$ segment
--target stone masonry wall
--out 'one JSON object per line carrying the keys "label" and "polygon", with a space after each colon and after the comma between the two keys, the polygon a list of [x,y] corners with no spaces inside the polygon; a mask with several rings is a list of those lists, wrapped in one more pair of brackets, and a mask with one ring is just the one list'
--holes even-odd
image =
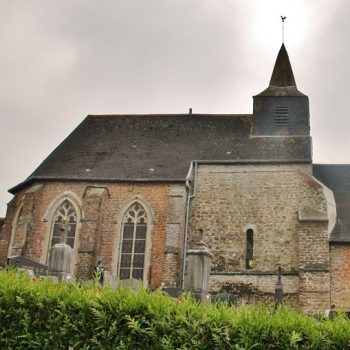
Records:
{"label": "stone masonry wall", "polygon": [[[266,278],[267,273],[275,274],[280,265],[285,273],[298,276],[298,298],[295,298],[295,285],[287,284],[284,289],[287,294],[294,295],[293,299],[306,311],[323,310],[329,306],[329,263],[327,215],[327,206],[321,185],[309,175],[307,166],[287,165],[198,165],[196,196],[192,200],[189,224],[189,245],[194,240],[199,229],[203,229],[205,242],[214,254],[211,283],[217,289],[220,283],[224,284],[230,279],[240,284],[246,284],[252,289],[269,294],[274,288],[275,279]],[[246,268],[246,231],[251,228],[254,233],[253,262],[251,268]],[[300,210],[305,207],[313,209],[305,212],[317,213],[316,218],[306,216],[305,221],[300,220]],[[261,280],[271,284],[269,291],[262,287]],[[252,272],[257,276],[261,274],[261,278],[252,277]],[[238,279],[237,273],[241,274]],[[295,283],[297,278],[293,277]]]}
{"label": "stone masonry wall", "polygon": [[10,201],[8,204],[6,216],[5,221],[2,227],[0,234],[0,267],[5,265],[8,255],[12,253],[9,254],[9,246],[11,242],[12,225],[16,215],[20,210],[20,204],[23,197],[23,192]]}
{"label": "stone masonry wall", "polygon": [[[235,295],[238,304],[250,304],[263,303],[271,305],[275,303],[274,297],[275,289],[275,284],[278,279],[278,274],[263,274],[255,273],[248,274],[234,273],[226,275],[220,275],[212,273],[210,277],[210,288],[213,293],[219,292],[224,289]],[[298,274],[294,273],[295,274],[282,275],[282,280],[284,291],[284,304],[293,307],[298,307],[299,303]]]}
{"label": "stone masonry wall", "polygon": [[298,218],[299,220],[299,233],[298,237],[299,241],[298,247],[299,263],[299,303],[301,308],[308,313],[322,312],[330,307],[330,265],[329,242],[329,218],[326,192],[329,190],[313,178],[299,171],[298,175],[301,180],[300,193],[300,202]]}
{"label": "stone masonry wall", "polygon": [[[0,264],[4,265],[8,254],[11,237],[14,241],[10,253],[15,254],[19,253],[42,263],[46,263],[51,229],[50,215],[54,209],[54,203],[65,198],[73,201],[80,210],[80,221],[77,226],[77,235],[75,247],[75,275],[84,279],[92,277],[92,270],[97,260],[101,259],[106,268],[106,275],[113,279],[117,272],[118,250],[123,212],[136,200],[147,208],[149,215],[149,223],[151,230],[150,259],[148,269],[149,287],[156,288],[164,281],[179,284],[182,252],[186,194],[185,187],[181,185],[159,184],[138,184],[116,183],[111,184],[66,182],[68,183],[46,183],[39,185],[35,185],[18,193],[9,205],[6,220],[0,238]],[[15,220],[16,215],[20,217]]]}
{"label": "stone masonry wall", "polygon": [[178,271],[182,270],[184,235],[184,223],[186,203],[186,192],[183,187],[179,188],[173,187],[170,193],[167,219],[165,245],[165,259],[163,275],[163,281],[166,285],[175,287],[180,285],[182,281]]}

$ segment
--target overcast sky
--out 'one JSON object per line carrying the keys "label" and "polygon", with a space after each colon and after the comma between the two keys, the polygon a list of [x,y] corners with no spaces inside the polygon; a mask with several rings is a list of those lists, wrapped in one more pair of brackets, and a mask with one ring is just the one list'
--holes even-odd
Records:
{"label": "overcast sky", "polygon": [[310,106],[314,161],[320,163],[350,163],[350,43],[350,0],[344,0],[94,0],[21,0],[0,0],[0,40],[1,44],[0,65],[0,216],[5,216],[6,204],[12,197],[6,190],[25,179],[72,130],[88,114],[157,113],[184,113],[190,108],[199,113],[252,113],[252,97],[267,87],[281,42],[281,15],[286,16],[285,41],[299,90],[310,97]]}

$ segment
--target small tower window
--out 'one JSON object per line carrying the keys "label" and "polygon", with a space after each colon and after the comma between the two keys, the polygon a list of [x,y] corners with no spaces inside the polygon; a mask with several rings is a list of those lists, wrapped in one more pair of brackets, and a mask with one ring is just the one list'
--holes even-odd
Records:
{"label": "small tower window", "polygon": [[274,122],[275,126],[280,127],[288,126],[288,107],[275,107]]}
{"label": "small tower window", "polygon": [[246,267],[247,269],[251,269],[253,266],[253,247],[254,233],[252,229],[248,229],[246,232]]}

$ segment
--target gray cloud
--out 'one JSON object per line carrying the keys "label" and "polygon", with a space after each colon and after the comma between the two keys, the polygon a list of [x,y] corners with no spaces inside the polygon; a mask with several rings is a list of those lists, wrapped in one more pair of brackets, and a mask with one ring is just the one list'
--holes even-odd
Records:
{"label": "gray cloud", "polygon": [[299,88],[310,97],[315,162],[350,162],[349,113],[347,108],[350,52],[347,43],[350,3],[345,0],[330,1],[310,0],[268,0],[263,2],[259,0],[113,0],[100,2],[89,0],[51,0],[0,2],[1,31],[0,40],[2,49],[0,69],[0,116],[1,120],[0,139],[1,178],[0,187],[0,216],[4,215],[5,203],[12,197],[6,193],[8,188],[25,179],[87,114],[120,113],[178,113],[187,111],[189,107],[201,113],[252,113],[251,96],[261,91],[267,86],[281,39],[279,14],[287,15],[286,42]]}

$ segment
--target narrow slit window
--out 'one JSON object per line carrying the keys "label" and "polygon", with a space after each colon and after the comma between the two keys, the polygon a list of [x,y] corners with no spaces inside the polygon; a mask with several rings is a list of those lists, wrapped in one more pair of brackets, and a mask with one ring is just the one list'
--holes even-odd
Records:
{"label": "narrow slit window", "polygon": [[254,233],[252,229],[248,229],[246,233],[246,267],[247,269],[251,269],[253,266],[253,257]]}
{"label": "narrow slit window", "polygon": [[275,126],[280,127],[288,126],[289,120],[288,111],[288,107],[275,107],[274,120],[274,122]]}

